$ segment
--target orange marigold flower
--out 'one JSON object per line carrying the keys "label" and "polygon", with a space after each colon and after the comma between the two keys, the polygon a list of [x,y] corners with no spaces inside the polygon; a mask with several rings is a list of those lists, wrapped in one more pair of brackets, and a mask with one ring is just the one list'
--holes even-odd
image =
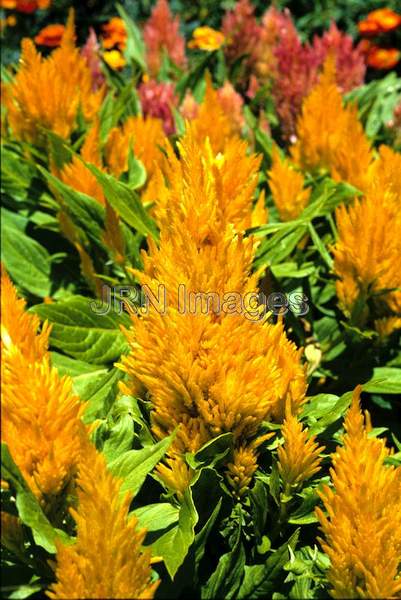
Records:
{"label": "orange marigold flower", "polygon": [[101,598],[105,599],[124,598],[152,599],[159,583],[151,581],[151,554],[149,550],[144,550],[142,546],[146,531],[138,528],[137,518],[128,512],[132,498],[131,494],[121,495],[121,480],[117,479],[108,471],[104,457],[88,441],[80,463],[77,483],[78,507],[70,510],[77,526],[77,538],[75,544],[66,546],[59,542],[57,548],[56,583],[52,584],[47,594],[52,599],[72,598],[83,599]]}
{"label": "orange marigold flower", "polygon": [[102,26],[103,33],[102,38],[103,47],[108,50],[116,47],[121,50],[125,49],[127,38],[127,34],[125,24],[122,18],[118,17],[113,17],[109,22]]}
{"label": "orange marigold flower", "polygon": [[212,51],[218,50],[225,42],[225,37],[223,33],[206,26],[195,28],[193,34],[193,38],[188,43],[188,48],[196,48],[201,50]]}
{"label": "orange marigold flower", "polygon": [[56,47],[60,45],[65,31],[65,26],[61,24],[52,24],[45,27],[36,35],[34,39],[36,44],[42,45],[50,47]]}
{"label": "orange marigold flower", "polygon": [[286,221],[296,219],[302,212],[309,200],[311,192],[311,188],[304,188],[305,179],[301,172],[295,170],[288,159],[281,156],[278,149],[275,147],[272,156],[272,166],[268,173],[269,179],[269,183],[274,202],[278,210],[281,220]]}
{"label": "orange marigold flower", "polygon": [[152,77],[157,77],[162,61],[164,51],[172,61],[178,66],[182,68],[186,66],[185,45],[185,40],[180,34],[180,20],[178,16],[174,17],[171,13],[168,0],[158,0],[153,9],[150,17],[145,24],[143,31],[143,37],[146,48],[146,60],[149,71]]}
{"label": "orange marigold flower", "polygon": [[363,35],[374,35],[394,30],[398,28],[401,24],[401,16],[388,8],[382,8],[370,12],[364,20],[358,23],[359,32]]}
{"label": "orange marigold flower", "polygon": [[[74,475],[81,445],[81,440],[85,430],[80,420],[83,407],[78,398],[72,394],[72,381],[67,377],[60,378],[56,370],[50,366],[50,356],[46,351],[48,331],[47,326],[35,340],[38,323],[37,318],[26,314],[24,301],[18,300],[15,291],[6,274],[2,274],[2,301],[4,299],[1,328],[2,370],[1,384],[2,390],[2,439],[8,445],[11,455],[35,494],[45,505],[64,490],[71,482]],[[26,334],[26,339],[22,339],[22,334]]]}
{"label": "orange marigold flower", "polygon": [[331,563],[327,575],[331,586],[330,595],[335,598],[394,598],[399,596],[401,591],[401,580],[398,575],[401,564],[401,468],[383,464],[390,453],[384,441],[370,435],[371,428],[369,415],[363,416],[359,402],[361,390],[359,385],[354,392],[351,407],[346,414],[344,427],[343,446],[338,447],[332,459],[331,479],[333,488],[326,485],[320,493],[327,515],[318,507],[316,511],[324,537],[320,542]]}
{"label": "orange marigold flower", "polygon": [[31,39],[23,39],[20,67],[12,83],[7,85],[5,98],[8,122],[16,138],[39,144],[46,143],[42,128],[51,130],[64,138],[68,138],[75,126],[80,107],[87,121],[92,120],[98,111],[104,95],[104,88],[93,93],[91,73],[84,58],[80,54],[74,43],[74,34],[73,13],[71,12],[60,47],[54,50],[49,57],[43,58],[36,50]]}
{"label": "orange marigold flower", "polygon": [[381,69],[386,70],[391,69],[397,65],[401,57],[401,53],[398,49],[394,48],[384,48],[377,46],[371,46],[368,52],[366,60],[368,66],[375,69]]}
{"label": "orange marigold flower", "polygon": [[11,9],[16,10],[23,13],[30,14],[34,12],[39,9],[46,9],[51,5],[51,0],[0,0],[0,8]]}
{"label": "orange marigold flower", "polygon": [[321,459],[320,455],[324,449],[316,441],[314,436],[309,436],[307,429],[303,427],[295,414],[287,407],[285,419],[282,428],[282,433],[284,440],[283,445],[279,446],[277,451],[279,460],[278,464],[278,468],[283,481],[286,486],[295,486],[310,478],[320,470]]}

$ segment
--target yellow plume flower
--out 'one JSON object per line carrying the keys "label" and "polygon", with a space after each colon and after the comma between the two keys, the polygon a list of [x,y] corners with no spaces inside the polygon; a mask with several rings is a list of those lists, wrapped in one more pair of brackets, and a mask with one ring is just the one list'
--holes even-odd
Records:
{"label": "yellow plume flower", "polygon": [[376,187],[379,190],[384,190],[397,196],[398,202],[401,200],[401,154],[395,151],[387,145],[381,145],[379,149],[379,155],[372,165],[369,174],[370,186]]}
{"label": "yellow plume flower", "polygon": [[[372,296],[379,310],[387,309],[394,312],[401,311],[401,242],[399,234],[401,222],[394,193],[378,190],[374,185],[369,190],[365,199],[355,201],[351,207],[340,206],[336,211],[336,217],[338,232],[338,240],[333,249],[334,259],[334,269],[339,278],[336,287],[340,305],[345,314],[350,315],[359,297],[365,302]],[[368,317],[368,309],[366,304],[362,321]]]}
{"label": "yellow plume flower", "polygon": [[110,132],[105,147],[105,154],[106,162],[111,173],[118,177],[128,169],[128,158],[130,146],[132,147],[135,157],[143,162],[149,179],[151,178],[156,165],[160,162],[163,156],[161,149],[166,144],[166,138],[163,128],[163,122],[159,119],[139,115],[129,117],[122,126],[113,128]]}
{"label": "yellow plume flower", "polygon": [[171,218],[185,225],[198,244],[209,243],[224,236],[224,232],[228,225],[235,227],[236,231],[242,232],[251,227],[266,222],[267,214],[260,202],[254,209],[252,205],[252,199],[257,186],[258,170],[261,158],[254,155],[247,155],[247,143],[235,136],[226,140],[224,150],[216,153],[209,137],[203,138],[199,143],[197,130],[192,121],[178,145],[180,155],[177,157],[171,145],[167,145],[167,158],[162,168],[166,184],[159,173],[158,194],[155,215],[161,229],[171,229]]}
{"label": "yellow plume flower", "polygon": [[247,492],[253,476],[258,466],[258,447],[265,441],[274,436],[274,433],[269,433],[257,438],[248,444],[244,443],[235,448],[233,452],[232,462],[228,463],[226,473],[227,479],[234,491],[237,497],[240,498]]}
{"label": "yellow plume flower", "polygon": [[297,485],[310,478],[320,470],[321,459],[320,455],[324,449],[316,441],[314,436],[309,436],[307,429],[304,429],[301,423],[287,406],[286,416],[282,428],[282,433],[284,440],[283,445],[279,446],[277,450],[279,460],[278,464],[278,468],[283,481],[286,486],[290,486]]}
{"label": "yellow plume flower", "polygon": [[361,389],[359,385],[354,392],[351,408],[347,412],[342,447],[338,447],[333,457],[333,467],[331,471],[332,488],[325,486],[320,494],[328,515],[319,508],[315,510],[325,539],[320,542],[331,563],[327,576],[331,586],[330,595],[335,598],[398,598],[401,591],[400,569],[401,565],[401,468],[383,464],[389,453],[383,440],[369,436],[371,427],[368,416],[364,419],[359,403]]}
{"label": "yellow plume flower", "polygon": [[245,145],[235,138],[227,142],[224,153],[214,154],[209,140],[198,143],[190,126],[179,147],[179,158],[170,148],[163,170],[167,183],[159,182],[161,191],[155,211],[161,233],[159,247],[150,240],[148,253],[143,253],[144,273],[134,272],[141,284],[147,286],[154,300],[161,298],[158,311],[153,305],[141,316],[132,315],[133,328],[125,332],[131,346],[131,353],[122,359],[122,368],[133,378],[133,390],[138,391],[138,383],[148,391],[152,404],[152,429],[159,439],[179,428],[170,453],[171,462],[159,468],[159,473],[171,488],[174,481],[179,492],[191,474],[180,459],[185,452],[195,452],[206,442],[222,433],[233,432],[239,459],[240,448],[257,435],[263,420],[280,418],[288,401],[297,409],[305,399],[305,372],[300,362],[300,353],[285,335],[282,323],[272,325],[262,318],[257,295],[257,274],[251,274],[255,243],[251,237],[244,238],[241,232],[252,223],[252,203],[259,160],[245,154]]}
{"label": "yellow plume flower", "polygon": [[[80,192],[86,194],[95,199],[104,206],[105,200],[102,186],[98,182],[95,176],[76,155],[71,162],[64,165],[59,175],[61,180],[66,184]],[[92,164],[101,169],[103,168],[103,164],[101,156],[99,134],[100,136],[100,125],[97,119],[87,134],[84,142],[80,151],[81,156],[84,161]]]}
{"label": "yellow plume flower", "polygon": [[89,121],[97,114],[104,95],[104,89],[93,92],[91,74],[84,57],[80,55],[79,49],[75,47],[74,38],[73,12],[71,12],[60,47],[54,50],[48,58],[44,58],[37,51],[31,39],[23,39],[20,67],[13,81],[6,89],[5,101],[7,107],[9,124],[16,138],[33,143],[43,144],[43,135],[40,128],[49,129],[64,138],[68,138],[75,127],[78,113],[80,107],[85,118]]}
{"label": "yellow plume flower", "polygon": [[151,556],[149,550],[142,550],[142,545],[145,535],[145,530],[138,530],[136,516],[128,514],[132,497],[128,494],[122,499],[120,493],[121,481],[113,476],[107,469],[104,457],[88,442],[79,467],[79,474],[77,482],[78,496],[78,507],[70,510],[77,527],[77,538],[75,544],[66,546],[59,542],[57,549],[56,583],[51,586],[47,594],[51,599],[74,598],[85,599],[100,598],[104,599],[125,598],[152,599],[159,582],[151,582]]}
{"label": "yellow plume flower", "polygon": [[39,334],[40,320],[37,315],[30,314],[25,311],[26,303],[24,299],[18,297],[16,290],[3,267],[1,269],[1,351],[5,354],[16,346],[29,364],[40,360],[47,355],[48,339],[50,332],[50,326],[45,322]]}
{"label": "yellow plume flower", "polygon": [[206,79],[206,89],[203,101],[198,110],[197,115],[191,122],[194,138],[200,147],[206,138],[209,138],[212,151],[216,154],[223,151],[228,140],[236,134],[238,126],[234,119],[224,111],[219,100],[218,92],[213,87],[209,74]]}
{"label": "yellow plume flower", "polygon": [[[45,506],[68,486],[74,476],[81,445],[81,439],[85,430],[80,418],[83,407],[78,398],[72,394],[72,380],[67,377],[60,378],[56,369],[51,367],[47,347],[48,327],[35,339],[38,322],[37,317],[32,317],[24,312],[25,302],[17,299],[15,290],[4,272],[2,278],[2,293],[5,297],[7,309],[2,311],[2,359],[1,372],[2,404],[1,408],[2,424],[2,439],[8,445],[11,455],[35,494]],[[21,341],[20,335],[26,331],[26,339]],[[17,329],[20,323],[23,329]]]}
{"label": "yellow plume flower", "polygon": [[368,171],[373,159],[371,146],[358,119],[357,107],[352,105],[344,106],[342,97],[335,80],[335,60],[331,54],[325,62],[322,74],[318,83],[304,101],[301,114],[297,124],[296,142],[291,149],[292,160],[304,170],[327,169],[334,179],[345,181],[363,190],[366,189]]}
{"label": "yellow plume flower", "polygon": [[269,183],[274,202],[278,210],[281,220],[286,221],[296,219],[302,212],[309,200],[311,192],[311,188],[304,188],[305,179],[301,172],[295,170],[288,159],[281,157],[277,148],[274,148],[272,156],[272,166],[268,173],[269,179]]}

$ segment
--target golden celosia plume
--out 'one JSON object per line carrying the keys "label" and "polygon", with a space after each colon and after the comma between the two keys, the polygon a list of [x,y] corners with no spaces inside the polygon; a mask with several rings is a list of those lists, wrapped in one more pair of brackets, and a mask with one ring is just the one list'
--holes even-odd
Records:
{"label": "golden celosia plume", "polygon": [[213,87],[209,74],[206,79],[206,91],[203,101],[198,110],[196,117],[192,120],[193,134],[196,142],[201,145],[208,136],[212,149],[215,154],[224,150],[225,145],[228,140],[235,135],[238,129],[238,124],[232,116],[224,111],[219,99],[218,92]]}
{"label": "golden celosia plume", "polygon": [[[144,272],[135,274],[157,299],[161,285],[166,289],[167,305],[164,312],[151,307],[147,314],[133,317],[133,328],[126,332],[132,352],[122,359],[123,369],[131,376],[134,393],[146,388],[153,403],[152,428],[159,439],[178,429],[167,464],[158,469],[167,484],[183,492],[192,474],[182,459],[185,452],[195,452],[206,442],[222,433],[233,432],[236,452],[228,473],[238,493],[243,493],[254,471],[256,452],[248,445],[258,434],[261,423],[267,419],[280,419],[289,400],[295,411],[305,399],[305,371],[300,363],[300,353],[286,337],[282,324],[272,325],[262,318],[257,295],[257,275],[251,273],[255,245],[252,237],[243,237],[243,231],[253,225],[253,198],[259,159],[246,155],[246,146],[236,138],[226,141],[225,151],[215,154],[208,138],[200,143],[191,123],[179,146],[179,158],[170,148],[163,169],[166,182],[159,176],[159,192],[155,212],[160,229],[160,246],[150,240],[148,253],[143,254]],[[242,460],[246,461],[249,454],[248,476],[237,482],[235,471]],[[202,292],[212,294],[202,300]],[[259,215],[263,214],[263,207],[258,207]]]}
{"label": "golden celosia plume", "polygon": [[310,478],[320,470],[321,459],[320,455],[325,447],[320,447],[316,441],[314,436],[309,436],[307,429],[303,427],[295,414],[287,407],[285,419],[282,428],[282,433],[284,441],[283,445],[279,447],[277,451],[279,460],[278,467],[282,480],[286,486],[290,486],[297,485]]}
{"label": "golden celosia plume", "polygon": [[106,599],[125,598],[152,599],[160,581],[151,582],[151,555],[149,550],[143,550],[142,545],[146,531],[138,528],[136,516],[128,514],[132,497],[128,494],[122,498],[120,493],[121,481],[113,476],[108,470],[103,455],[97,451],[93,445],[87,442],[79,467],[79,473],[77,481],[78,497],[77,509],[70,509],[77,528],[77,536],[75,544],[66,546],[59,542],[57,548],[56,581],[46,594],[53,599],[71,598],[88,599],[99,598]]}
{"label": "golden celosia plume", "polygon": [[359,402],[361,386],[354,390],[352,404],[345,418],[345,430],[342,447],[338,447],[332,459],[331,479],[333,487],[325,486],[320,493],[327,515],[319,507],[316,511],[324,537],[320,542],[331,563],[327,575],[331,586],[330,595],[335,598],[395,598],[400,596],[401,590],[400,568],[401,564],[401,468],[384,464],[389,452],[383,440],[370,436],[371,427],[369,416],[364,419]]}
{"label": "golden celosia plume", "polygon": [[368,298],[372,301],[379,316],[391,316],[392,312],[397,313],[401,312],[401,241],[399,233],[401,226],[400,214],[396,207],[398,203],[395,194],[375,185],[371,185],[364,199],[355,201],[351,207],[340,206],[336,211],[336,217],[338,232],[338,240],[333,249],[334,259],[334,269],[339,279],[336,285],[340,306],[345,313],[350,317],[359,298],[363,305],[363,313],[357,318],[363,323],[369,316]]}
{"label": "golden celosia plume", "polygon": [[53,51],[49,57],[45,58],[37,51],[32,40],[27,38],[22,41],[22,50],[19,69],[13,81],[5,88],[5,102],[7,109],[7,119],[14,136],[18,139],[39,144],[43,142],[42,128],[48,129],[64,138],[68,138],[75,127],[80,108],[85,119],[89,121],[93,119],[99,110],[104,94],[103,88],[93,92],[91,73],[85,59],[80,54],[74,42],[74,32],[73,13],[71,11],[60,47]]}
{"label": "golden celosia plume", "polygon": [[301,213],[306,206],[309,200],[311,192],[311,188],[304,188],[305,179],[301,172],[295,170],[287,158],[281,157],[278,149],[274,148],[272,155],[272,166],[268,173],[269,179],[269,183],[273,198],[281,219],[285,221],[296,219]]}
{"label": "golden celosia plume", "polygon": [[147,172],[148,178],[152,176],[155,166],[160,162],[162,155],[160,148],[164,147],[166,141],[166,137],[163,128],[163,122],[159,119],[139,115],[129,117],[122,126],[113,128],[110,132],[105,147],[105,152],[106,162],[111,173],[118,177],[122,173],[128,169],[128,159],[130,147],[131,147],[136,158],[142,161]]}
{"label": "golden celosia plume", "polygon": [[335,63],[334,56],[329,55],[325,62],[322,74],[318,83],[304,101],[301,115],[297,122],[296,142],[291,149],[291,155],[295,163],[305,170],[327,169],[335,180],[345,181],[362,190],[366,189],[368,171],[373,159],[373,155],[370,143],[365,134],[362,125],[358,120],[357,107],[352,105],[344,106],[342,96],[335,79]]}
{"label": "golden celosia plume", "polygon": [[11,455],[34,493],[42,502],[45,507],[70,484],[74,476],[81,446],[81,440],[86,431],[80,419],[83,406],[72,392],[72,380],[67,377],[59,377],[56,369],[51,367],[50,356],[47,352],[47,341],[49,329],[46,324],[41,333],[37,335],[39,321],[36,316],[28,315],[25,311],[25,302],[17,297],[15,290],[4,270],[2,276],[2,321],[1,338],[2,360],[2,408],[2,440],[8,445]]}
{"label": "golden celosia plume", "polygon": [[[87,195],[97,200],[100,204],[104,205],[105,200],[102,186],[98,182],[95,176],[76,155],[71,162],[64,165],[59,175],[61,180],[66,184],[78,191]],[[94,124],[90,129],[81,148],[80,154],[83,160],[94,165],[99,168],[103,168],[103,163],[100,150],[99,131],[100,123],[96,120]]]}

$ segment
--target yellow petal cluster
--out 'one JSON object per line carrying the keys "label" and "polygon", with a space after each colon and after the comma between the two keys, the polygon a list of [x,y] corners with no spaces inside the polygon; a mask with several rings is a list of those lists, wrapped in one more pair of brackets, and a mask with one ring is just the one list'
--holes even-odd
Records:
{"label": "yellow petal cluster", "polygon": [[2,272],[2,325],[1,338],[2,360],[2,405],[1,409],[2,423],[2,439],[8,446],[13,459],[21,471],[32,490],[45,507],[51,504],[53,498],[65,490],[74,477],[79,456],[82,436],[85,430],[80,420],[83,406],[72,392],[72,381],[67,377],[59,377],[56,369],[51,367],[47,346],[49,329],[46,324],[41,333],[37,335],[39,322],[36,316],[25,314],[25,302],[17,297],[16,291],[5,272]]}
{"label": "yellow petal cluster", "polygon": [[248,475],[240,481],[235,479],[235,470],[250,452],[247,447],[258,434],[262,422],[267,419],[280,419],[288,400],[296,411],[305,398],[305,373],[300,361],[300,352],[286,337],[282,323],[272,325],[262,317],[257,296],[257,274],[251,274],[255,246],[252,237],[243,237],[243,231],[252,225],[253,203],[259,158],[247,155],[245,144],[235,137],[226,141],[224,151],[215,153],[209,139],[198,142],[198,131],[191,123],[179,145],[179,157],[168,147],[162,176],[158,174],[159,191],[155,214],[160,230],[160,245],[150,241],[148,253],[143,253],[144,273],[136,272],[141,284],[146,285],[155,299],[163,295],[159,290],[166,290],[166,305],[160,301],[157,311],[152,305],[145,315],[133,317],[133,326],[126,334],[131,346],[130,354],[122,359],[124,370],[131,376],[134,394],[141,387],[147,391],[152,402],[152,429],[159,439],[178,429],[168,463],[158,470],[167,484],[181,492],[192,476],[183,459],[184,452],[196,452],[204,443],[223,433],[233,432],[236,450],[231,477],[238,491],[245,489],[253,468],[245,469]]}
{"label": "yellow petal cluster", "polygon": [[279,459],[278,468],[283,481],[286,486],[290,486],[297,485],[310,478],[320,470],[321,459],[320,455],[324,448],[319,446],[314,436],[309,436],[308,430],[303,428],[301,423],[291,410],[287,410],[285,419],[282,428],[282,432],[284,443],[277,450]]}
{"label": "yellow petal cluster", "polygon": [[305,180],[302,173],[295,170],[291,163],[287,158],[281,157],[277,148],[275,148],[272,154],[272,166],[268,173],[269,179],[269,183],[274,203],[279,213],[281,220],[288,221],[298,217],[306,206],[309,200],[311,192],[311,188],[304,188]]}
{"label": "yellow petal cluster", "polygon": [[77,538],[75,544],[66,546],[59,542],[57,548],[56,581],[46,594],[53,599],[87,599],[100,598],[104,599],[127,598],[149,599],[153,597],[159,582],[151,582],[151,558],[150,551],[141,549],[146,531],[138,529],[136,516],[128,514],[132,496],[121,497],[121,481],[113,476],[107,469],[104,457],[88,441],[79,466],[79,473],[77,481],[78,495],[78,507],[70,510],[77,527]]}
{"label": "yellow petal cluster", "polygon": [[328,170],[334,179],[347,182],[362,190],[366,189],[368,172],[373,159],[372,149],[357,115],[357,107],[352,105],[344,106],[341,93],[336,84],[335,75],[335,63],[334,58],[331,54],[326,60],[319,82],[312,90],[304,101],[301,114],[297,123],[296,141],[291,150],[291,155],[294,162],[304,170],[312,171],[322,169]]}
{"label": "yellow petal cluster", "polygon": [[188,48],[194,48],[207,51],[214,51],[219,49],[223,45],[225,41],[225,37],[223,33],[212,28],[207,26],[203,26],[195,29],[193,33],[193,38],[188,44]]}
{"label": "yellow petal cluster", "polygon": [[15,138],[32,143],[42,144],[44,140],[42,128],[48,129],[64,138],[68,138],[74,129],[79,110],[81,110],[86,120],[91,121],[98,112],[104,93],[103,88],[93,92],[91,74],[86,62],[75,45],[74,34],[73,13],[71,13],[62,39],[61,46],[53,51],[49,57],[45,58],[37,51],[32,40],[27,38],[22,41],[22,49],[19,69],[12,83],[6,87],[5,96],[8,122]]}
{"label": "yellow petal cluster", "polygon": [[333,487],[325,486],[321,495],[327,515],[319,507],[316,512],[324,535],[321,545],[331,562],[327,575],[331,586],[330,595],[335,598],[395,598],[401,595],[401,467],[384,465],[389,452],[383,440],[370,436],[371,425],[368,416],[364,419],[359,403],[361,389],[359,385],[354,393],[351,407],[347,413],[342,447],[338,447],[333,457],[333,466],[331,470],[331,479]]}

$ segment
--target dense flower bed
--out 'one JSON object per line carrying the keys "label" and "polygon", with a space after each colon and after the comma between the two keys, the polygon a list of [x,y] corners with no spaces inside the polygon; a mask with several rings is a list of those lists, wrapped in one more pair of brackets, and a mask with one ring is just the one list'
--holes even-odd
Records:
{"label": "dense flower bed", "polygon": [[68,2],[2,0],[2,37],[7,46],[2,74],[2,252],[1,280],[2,420],[2,595],[6,598],[266,598],[392,598],[401,597],[401,213],[401,105],[400,52],[401,16],[391,3],[338,3],[330,17],[299,2],[200,2],[112,3],[77,3],[76,11]]}

